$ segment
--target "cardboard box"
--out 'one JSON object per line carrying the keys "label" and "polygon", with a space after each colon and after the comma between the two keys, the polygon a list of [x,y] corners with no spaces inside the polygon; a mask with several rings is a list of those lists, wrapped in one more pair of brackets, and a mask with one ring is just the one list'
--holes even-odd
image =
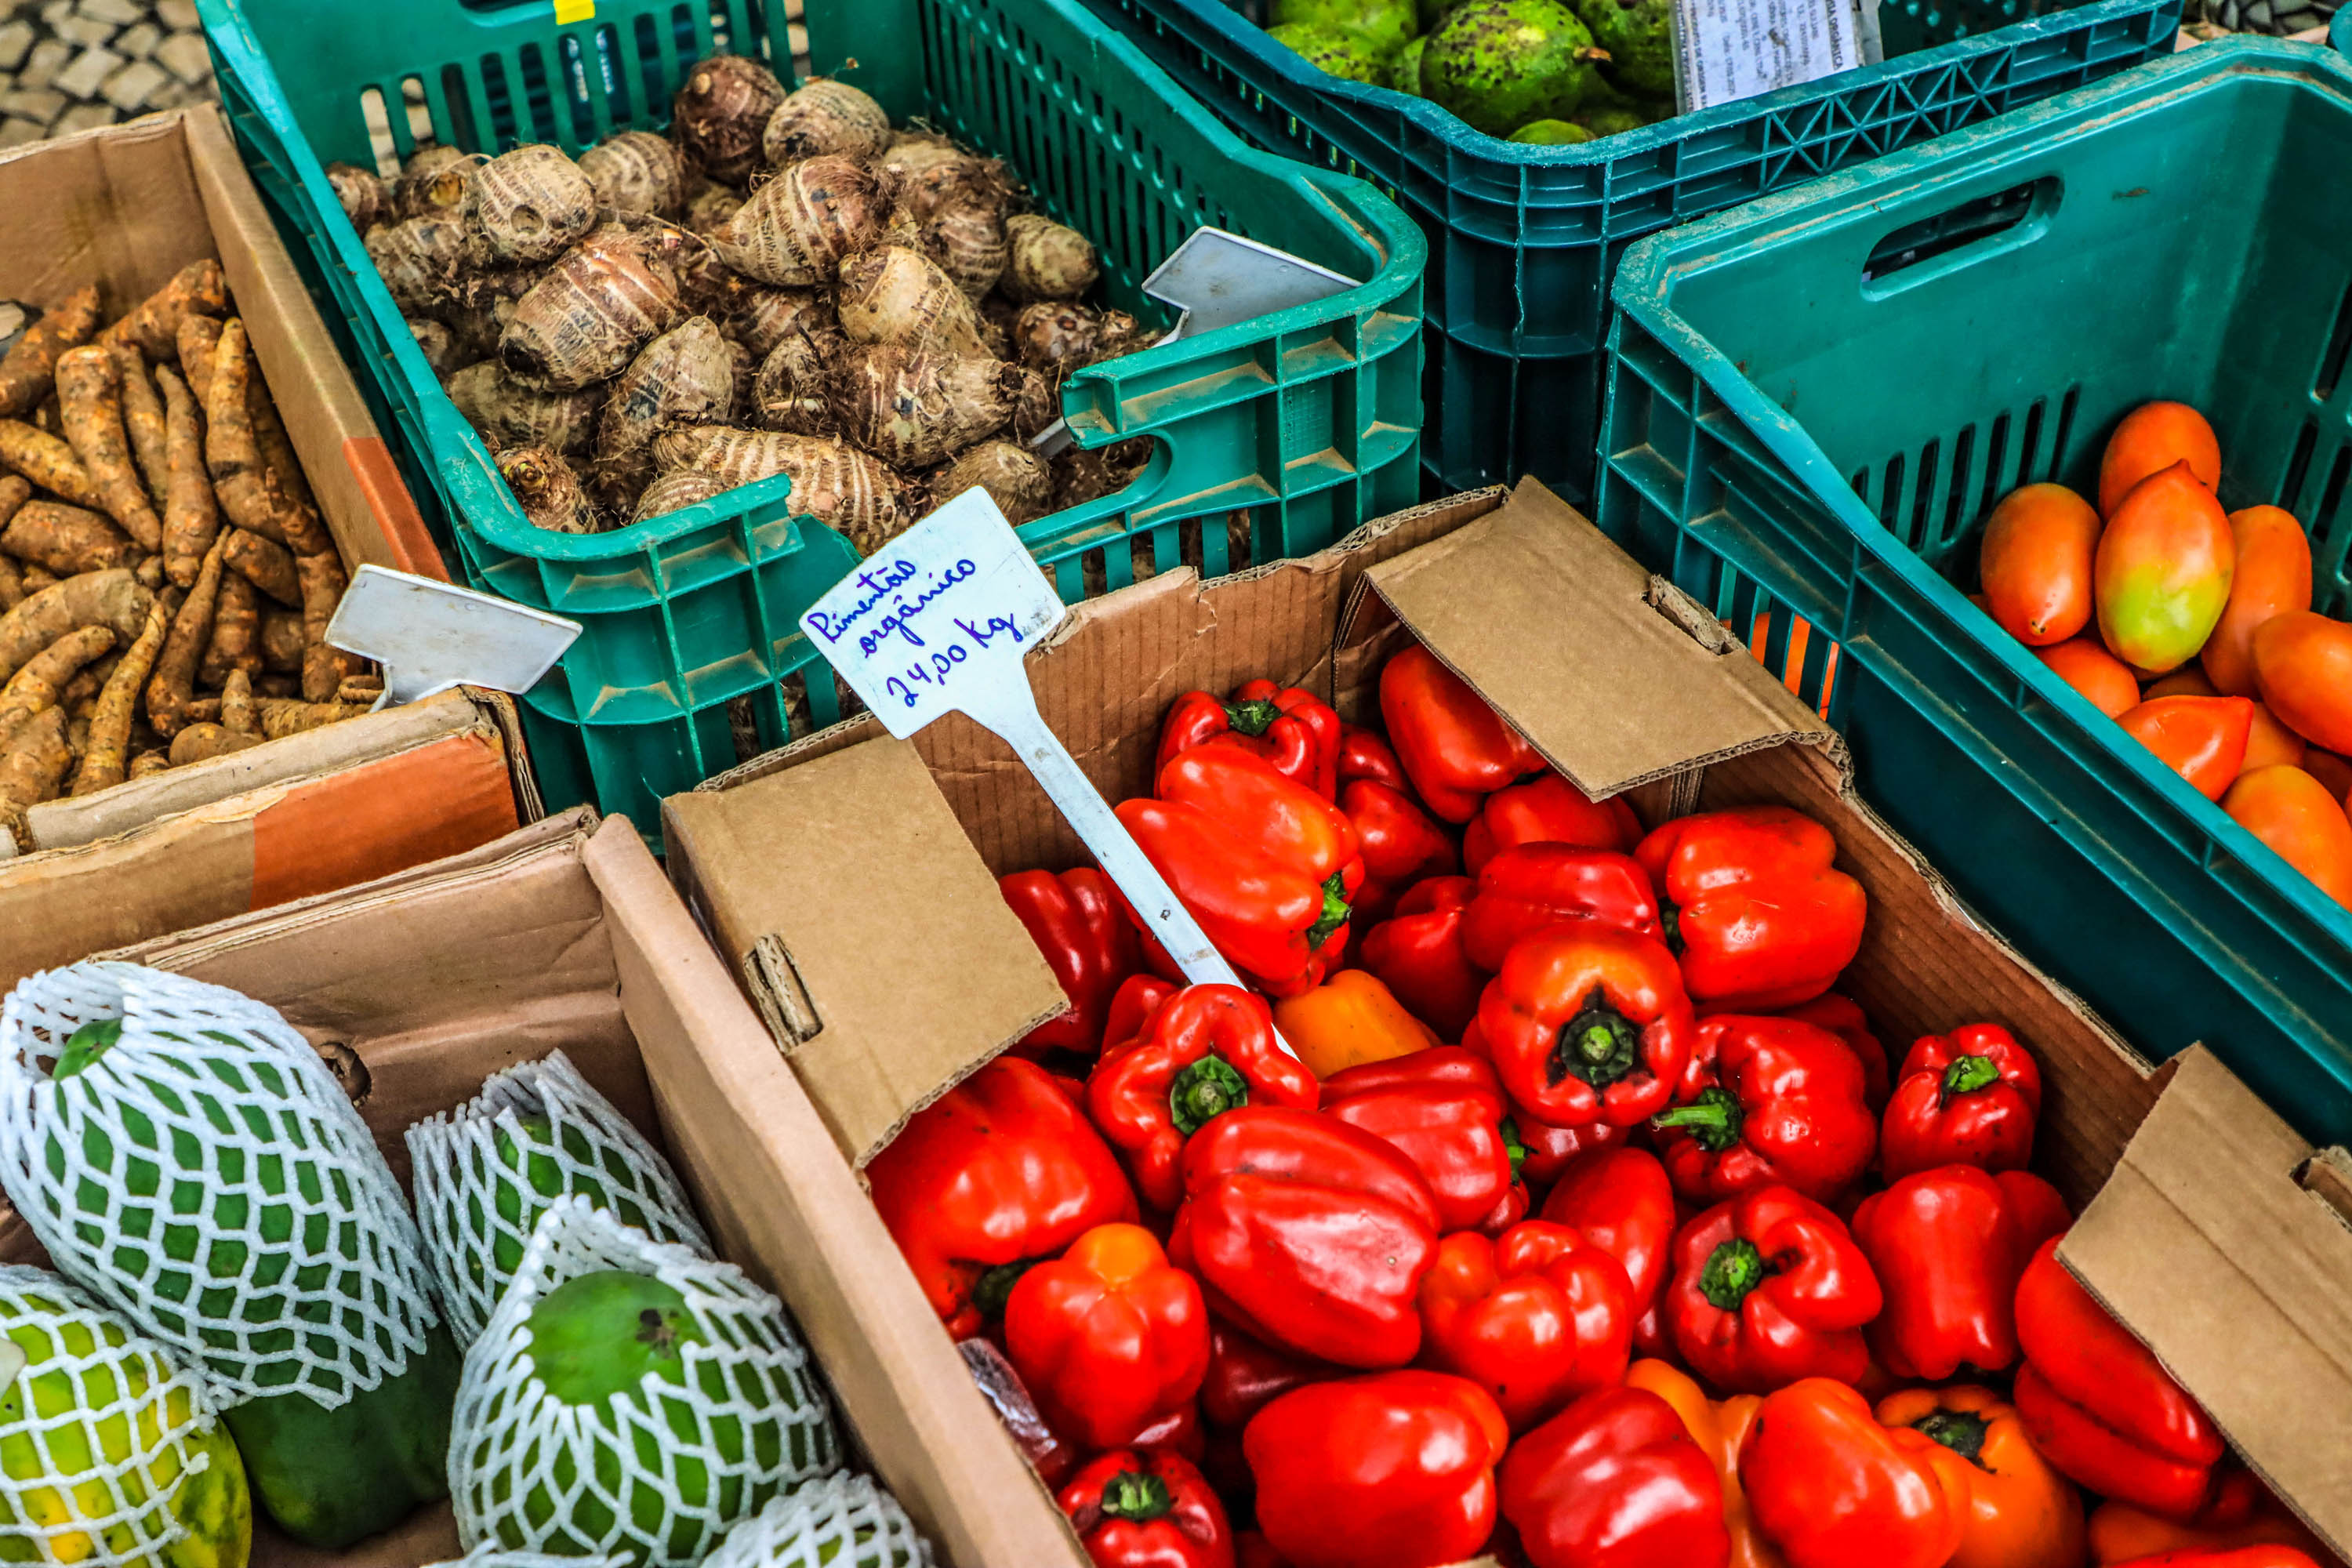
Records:
{"label": "cardboard box", "polygon": [[[291,439],[348,570],[366,563],[447,580],[445,569],[354,382],[239,159],[219,110],[208,104],[24,148],[0,157],[0,295],[52,307],[83,286],[96,282],[110,322],[197,259],[217,258]],[[258,781],[323,780],[413,749],[416,723],[389,714],[370,716],[205,763],[126,783],[95,795],[37,805],[28,814],[29,845],[16,846],[0,830],[0,855],[71,847],[244,794]],[[509,712],[500,754],[424,770],[418,759],[373,777],[344,780],[306,836],[303,890],[350,884],[390,868],[375,835],[460,847],[433,824],[455,802],[488,799],[511,759],[526,819],[539,811]],[[511,809],[465,843],[512,830],[519,819]]]}
{"label": "cardboard box", "polygon": [[[797,1084],[632,826],[582,807],[449,859],[281,909],[181,933],[110,954],[228,985],[276,1006],[315,1044],[347,1046],[359,1065],[344,1079],[395,1172],[407,1182],[406,1126],[471,1098],[487,1074],[561,1047],[591,1081],[668,1152],[725,1255],[785,1300],[824,1371],[847,1437],[952,1563],[1008,1564],[1060,1561],[1030,1549],[1035,1536],[1061,1546],[1054,1520],[1001,1520],[977,1501],[1024,1489],[1026,1468],[1008,1447],[962,1442],[964,1433],[993,1434],[996,1421],[941,1333],[893,1334],[887,1286],[864,1261],[896,1251]],[[338,1556],[296,1548],[265,1527],[257,1533],[255,1568],[409,1568],[457,1555],[454,1521],[445,1506]],[[12,1216],[0,1236],[0,1258],[40,1261],[28,1232]]]}
{"label": "cardboard box", "polygon": [[[1864,948],[1843,981],[1897,1051],[1913,1037],[1982,1018],[2008,1023],[2038,1054],[2046,1087],[2037,1163],[2084,1213],[2061,1254],[2209,1405],[2241,1451],[2338,1548],[2352,1542],[2352,1234],[2326,1197],[2347,1188],[2340,1153],[2317,1162],[2210,1056],[2195,1048],[2158,1071],[1969,914],[1944,882],[1853,794],[1842,741],[1759,666],[1706,610],[1646,573],[1534,482],[1439,502],[1374,523],[1322,554],[1206,584],[1180,571],[1083,605],[1028,665],[1042,713],[1109,799],[1143,792],[1166,704],[1188,688],[1221,690],[1259,675],[1330,693],[1345,717],[1374,713],[1380,664],[1413,636],[1492,700],[1559,770],[1597,795],[1628,791],[1645,819],[1747,803],[1784,802],[1829,825],[1873,905]],[[1052,999],[1025,932],[983,889],[995,874],[1080,863],[1080,847],[1002,742],[954,715],[905,743],[858,720],[761,759],[665,805],[669,868],[764,1015],[844,1152],[862,1163],[909,1112],[1026,1029]],[[868,1260],[894,1341],[911,1342],[927,1307],[895,1254]],[[990,1500],[1009,1527],[1051,1506],[1034,1487]],[[728,1113],[756,1125],[764,1108],[747,1101]],[[965,1440],[1011,1447],[992,1431]]]}

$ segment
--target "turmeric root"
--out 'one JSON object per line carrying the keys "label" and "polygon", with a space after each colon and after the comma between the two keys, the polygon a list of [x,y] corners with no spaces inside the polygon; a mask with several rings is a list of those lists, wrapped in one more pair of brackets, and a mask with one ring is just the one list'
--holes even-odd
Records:
{"label": "turmeric root", "polygon": [[233,753],[264,742],[267,737],[257,730],[250,733],[236,732],[218,723],[200,722],[189,726],[173,739],[168,757],[169,766],[180,767]]}
{"label": "turmeric root", "polygon": [[128,779],[135,781],[167,770],[173,765],[167,751],[151,750],[134,754],[131,760],[127,773]]}
{"label": "turmeric root", "polygon": [[199,407],[208,406],[211,360],[222,331],[222,322],[206,316],[187,316],[179,324],[175,347],[183,375],[196,396]]}
{"label": "turmeric root", "polygon": [[50,707],[24,725],[0,755],[0,829],[6,829],[21,850],[32,847],[24,816],[27,808],[55,796],[74,758],[66,740],[68,716],[63,709]]}
{"label": "turmeric root", "polygon": [[134,569],[134,574],[141,583],[151,590],[162,591],[167,584],[163,567],[163,558],[159,555],[144,555],[138,562]]}
{"label": "turmeric root", "polygon": [[302,667],[303,653],[307,644],[302,615],[272,605],[262,612],[259,632],[262,670],[273,673],[299,674]]}
{"label": "turmeric root", "polygon": [[128,747],[140,694],[166,639],[168,616],[160,600],[150,611],[145,626],[99,694],[70,789],[71,795],[79,796],[121,783],[126,775]]}
{"label": "turmeric root", "polygon": [[15,475],[0,476],[0,527],[4,527],[31,497],[32,488],[26,480]]}
{"label": "turmeric root", "polygon": [[22,506],[0,531],[0,551],[18,559],[36,563],[62,576],[137,564],[144,552],[111,522],[96,512],[58,502],[34,501]]}
{"label": "turmeric root", "polygon": [[204,456],[200,424],[194,401],[189,389],[169,368],[159,366],[155,374],[164,397],[168,472],[164,499],[163,556],[166,574],[183,588],[192,584],[218,530],[218,510]]}
{"label": "turmeric root", "polygon": [[289,606],[299,607],[303,603],[295,556],[282,545],[239,527],[225,530],[227,564],[273,598]]}
{"label": "turmeric root", "polygon": [[160,506],[168,490],[166,422],[163,405],[149,375],[145,359],[134,345],[119,343],[112,351],[121,384],[124,426],[141,478],[150,498]]}
{"label": "turmeric root", "polygon": [[383,694],[384,689],[380,676],[360,675],[345,679],[338,688],[333,700],[341,703],[357,703],[372,707]]}
{"label": "turmeric root", "polygon": [[[185,714],[190,728],[197,724],[215,724],[220,721],[222,699],[218,696],[196,697],[186,706]],[[231,671],[232,676],[240,672]]]}
{"label": "turmeric root", "polygon": [[[221,510],[238,527],[287,546],[303,556],[333,552],[333,541],[314,508],[298,501],[277,482],[264,458],[248,400],[253,367],[242,320],[232,318],[226,322],[213,356],[210,386],[205,405],[205,458]],[[288,603],[299,604],[299,589]]]}
{"label": "turmeric root", "polygon": [[[250,676],[261,669],[261,658],[254,645],[257,637],[260,595],[241,574],[227,572],[223,574],[215,617],[212,638],[198,668],[198,679],[205,685],[222,685],[232,669],[244,668]],[[287,677],[289,696],[299,691],[299,679]]]}
{"label": "turmeric root", "polygon": [[26,563],[20,568],[20,578],[26,598],[62,581],[58,575],[37,564]]}
{"label": "turmeric root", "polygon": [[11,609],[26,595],[16,561],[4,555],[0,555],[0,613]]}
{"label": "turmeric root", "polygon": [[364,714],[367,710],[367,704],[331,702],[320,703],[264,698],[257,700],[264,733],[268,739],[277,740]]}
{"label": "turmeric root", "polygon": [[36,655],[69,632],[89,626],[106,626],[123,643],[137,637],[155,596],[127,570],[113,569],[67,577],[32,595],[0,618],[0,677],[12,676]]}
{"label": "turmeric root", "polygon": [[232,670],[220,697],[218,722],[232,732],[260,737],[261,731],[250,676],[245,670]]}
{"label": "turmeric root", "polygon": [[247,407],[253,421],[256,440],[268,471],[278,482],[280,491],[297,507],[315,511],[315,499],[256,358],[252,363],[247,389]]}
{"label": "turmeric root", "polygon": [[358,658],[326,643],[326,632],[349,582],[339,558],[331,554],[300,556],[296,563],[301,595],[305,645],[301,671],[304,700],[315,702],[331,701],[343,680],[360,669]]}
{"label": "turmeric root", "polygon": [[268,698],[284,699],[299,699],[299,675],[271,673],[265,673],[255,680],[255,688],[258,695]]}
{"label": "turmeric root", "polygon": [[25,664],[0,691],[0,744],[4,744],[29,719],[50,707],[68,706],[59,700],[80,669],[109,651],[117,642],[112,631],[103,626],[85,626],[66,634]]}
{"label": "turmeric root", "polygon": [[199,660],[212,638],[220,600],[227,541],[225,537],[207,551],[195,583],[173,621],[160,655],[152,658],[152,677],[144,671],[148,718],[158,734],[168,739],[185,724]]}
{"label": "turmeric root", "polygon": [[131,342],[152,358],[161,359],[176,353],[176,338],[181,321],[189,316],[218,316],[227,309],[228,296],[226,278],[219,262],[208,258],[187,266],[166,285],[100,334],[102,343]]}
{"label": "turmeric root", "polygon": [[0,420],[0,464],[71,503],[100,510],[108,510],[108,497],[85,469],[68,441],[18,421]]}
{"label": "turmeric root", "polygon": [[68,351],[58,363],[57,381],[68,440],[85,470],[105,498],[105,509],[143,549],[152,553],[161,547],[161,521],[142,483],[131,452],[124,423],[120,370],[110,350],[92,344]]}
{"label": "turmeric root", "polygon": [[25,331],[0,363],[0,416],[17,417],[38,407],[50,395],[57,358],[68,350],[87,342],[97,330],[100,318],[99,289],[92,284],[78,290]]}

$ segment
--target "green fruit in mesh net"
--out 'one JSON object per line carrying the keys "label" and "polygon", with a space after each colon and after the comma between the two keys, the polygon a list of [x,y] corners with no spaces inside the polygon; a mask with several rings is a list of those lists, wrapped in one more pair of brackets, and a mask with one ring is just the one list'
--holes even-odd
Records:
{"label": "green fruit in mesh net", "polygon": [[1288,24],[1267,28],[1267,37],[1291,49],[1318,68],[1333,77],[1380,86],[1389,86],[1391,76],[1387,59],[1359,34],[1309,24]]}
{"label": "green fruit in mesh net", "polygon": [[1430,38],[1420,67],[1423,93],[1478,130],[1499,138],[1535,120],[1570,120],[1597,79],[1594,65],[1600,57],[1589,30],[1570,9],[1553,0],[1473,0],[1451,11]]}
{"label": "green fruit in mesh net", "polygon": [[[572,1174],[551,1152],[560,1147],[576,1165],[592,1164],[599,1153],[583,1130],[569,1124],[559,1131],[547,1116],[518,1116],[511,1125],[501,1122],[494,1132],[495,1157],[505,1170],[522,1176],[522,1183],[499,1181],[492,1201],[499,1215],[526,1237],[553,1200],[575,1192],[596,1206],[608,1209],[623,1223],[661,1237],[667,1233],[635,1195],[588,1174]],[[499,1274],[509,1277],[521,1259],[524,1243],[501,1231],[496,1237],[491,1252]]]}
{"label": "green fruit in mesh net", "polygon": [[809,1568],[837,1563],[842,1568],[931,1568],[931,1550],[894,1498],[867,1476],[842,1473],[804,1484],[771,1500],[760,1513],[738,1525],[706,1561],[703,1568]]}
{"label": "green fruit in mesh net", "polygon": [[244,1467],[226,1428],[202,1417],[198,1380],[175,1371],[160,1346],[43,1270],[0,1267],[0,1333],[26,1357],[23,1370],[0,1391],[0,1562],[138,1564],[162,1568],[245,1568],[251,1544],[252,1515]]}

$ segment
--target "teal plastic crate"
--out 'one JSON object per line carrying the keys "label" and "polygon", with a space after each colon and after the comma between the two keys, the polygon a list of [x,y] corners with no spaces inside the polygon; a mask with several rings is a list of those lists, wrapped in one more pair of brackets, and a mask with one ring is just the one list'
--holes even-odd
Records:
{"label": "teal plastic crate", "polygon": [[2003,931],[2158,1058],[2201,1039],[2315,1140],[2352,1141],[2352,917],[2139,746],[1968,602],[1983,517],[2016,484],[2053,478],[2093,495],[2101,449],[2120,416],[2148,399],[2182,399],[2207,413],[2221,439],[2223,504],[2285,506],[2311,531],[2317,608],[2351,612],[2352,468],[2352,71],[2326,50],[2268,40],[2232,39],[2200,47],[1988,124],[1643,242],[1618,272],[1599,519],[1605,530],[1747,632],[1767,616],[1767,662],[1791,663],[1791,613],[1819,629],[1794,656],[1796,687],[1848,732],[1864,793]]}
{"label": "teal plastic crate", "polygon": [[[330,26],[312,0],[199,0],[223,96],[247,163],[337,319],[413,485],[471,583],[584,622],[583,637],[523,703],[543,790],[551,805],[589,799],[649,826],[658,800],[840,713],[835,682],[795,625],[800,612],[856,559],[845,541],[793,511],[781,478],[614,533],[572,537],[537,531],[520,516],[479,440],[443,394],[323,178],[323,162],[372,163],[367,100],[389,105],[394,142],[412,147],[403,95],[420,97],[439,141],[478,151],[545,140],[576,151],[621,128],[663,128],[681,75],[714,48],[753,54],[791,73],[782,0],[605,0],[562,24],[549,0],[478,6],[463,0],[393,0],[336,8]],[[1068,599],[1132,582],[1139,551],[1155,571],[1190,562],[1214,574],[1234,566],[1225,520],[1244,513],[1253,561],[1307,553],[1419,495],[1421,233],[1369,184],[1252,151],[1074,0],[808,0],[807,21],[817,67],[872,90],[901,124],[917,118],[1012,163],[1045,211],[1089,233],[1101,250],[1110,302],[1166,324],[1138,286],[1185,236],[1203,224],[1233,230],[1365,282],[1334,297],[1083,370],[1066,384],[1063,406],[1082,447],[1150,437],[1151,464],[1124,492],[1028,524],[1021,532]]]}
{"label": "teal plastic crate", "polygon": [[1888,0],[1880,9],[1885,62],[1575,146],[1519,145],[1474,130],[1437,104],[1395,90],[1329,77],[1264,33],[1270,0],[1090,0],[1193,92],[1263,145],[1287,150],[1314,165],[1362,175],[1394,195],[1430,237],[1423,464],[1445,492],[1536,476],[1580,504],[1591,497],[1603,384],[1609,280],[1627,244],[1673,225],[1902,148],[2116,73],[2172,48],[2181,0]]}

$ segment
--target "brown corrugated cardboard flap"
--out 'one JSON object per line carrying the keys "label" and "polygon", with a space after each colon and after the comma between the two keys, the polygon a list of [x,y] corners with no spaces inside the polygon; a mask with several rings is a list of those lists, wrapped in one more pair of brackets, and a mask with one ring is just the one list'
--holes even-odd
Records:
{"label": "brown corrugated cardboard flap", "polygon": [[672,864],[759,868],[732,879],[727,900],[688,895],[793,1065],[844,1153],[861,1167],[913,1113],[1037,1024],[1066,1008],[1065,995],[910,743],[878,738],[725,792],[677,795],[664,803],[664,829]]}
{"label": "brown corrugated cardboard flap", "polygon": [[[1759,664],[1704,608],[1647,573],[1567,503],[1530,478],[1496,512],[1436,542],[1368,570],[1365,582],[1433,653],[1507,714],[1549,763],[1597,798],[1789,740],[1828,748],[1843,764],[1843,745],[1825,723]],[[1675,692],[1671,704],[1629,700],[1629,694]]]}
{"label": "brown corrugated cardboard flap", "polygon": [[2126,1150],[2108,1184],[2068,1233],[2059,1257],[2207,1408],[2246,1459],[2342,1555],[2352,1543],[2352,1220],[2328,1201],[2344,1167],[2315,1152],[2201,1046],[2179,1057],[2171,1080]]}

